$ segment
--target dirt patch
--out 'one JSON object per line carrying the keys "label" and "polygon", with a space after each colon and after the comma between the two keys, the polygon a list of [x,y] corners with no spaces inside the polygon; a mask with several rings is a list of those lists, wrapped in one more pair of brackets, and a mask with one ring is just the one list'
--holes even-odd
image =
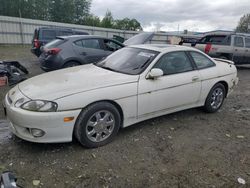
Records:
{"label": "dirt patch", "polygon": [[[192,109],[164,116],[143,122],[122,130],[113,142],[103,147],[95,149],[85,149],[75,142],[64,144],[37,144],[24,141],[12,135],[6,127],[3,111],[0,111],[0,143],[0,171],[11,170],[17,175],[19,183],[24,187],[34,187],[33,180],[39,180],[39,187],[172,187],[221,187],[225,188],[236,187],[250,187],[250,68],[240,68],[238,72],[240,80],[239,84],[235,90],[226,100],[221,110],[214,114],[206,114],[200,109]],[[0,47],[0,58],[18,60],[26,66],[32,72],[31,76],[43,73],[39,68],[39,64],[36,57],[29,52],[29,47]],[[0,96],[1,101],[9,88],[1,89]],[[240,177],[246,181],[246,185],[240,185],[236,179]]]}

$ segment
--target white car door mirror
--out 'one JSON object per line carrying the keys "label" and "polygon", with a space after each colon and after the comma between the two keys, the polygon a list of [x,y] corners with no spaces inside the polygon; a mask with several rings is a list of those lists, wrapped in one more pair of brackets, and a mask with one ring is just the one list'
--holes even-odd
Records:
{"label": "white car door mirror", "polygon": [[151,70],[148,75],[147,78],[150,79],[157,79],[159,77],[163,76],[163,74],[164,74],[162,70],[158,68],[155,68],[151,69]]}

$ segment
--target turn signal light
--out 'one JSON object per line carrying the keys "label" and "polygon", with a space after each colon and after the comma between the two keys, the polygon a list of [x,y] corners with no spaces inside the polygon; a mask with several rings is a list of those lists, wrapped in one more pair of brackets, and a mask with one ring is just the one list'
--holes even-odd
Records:
{"label": "turn signal light", "polygon": [[64,120],[64,122],[69,122],[74,120],[74,117],[65,117]]}

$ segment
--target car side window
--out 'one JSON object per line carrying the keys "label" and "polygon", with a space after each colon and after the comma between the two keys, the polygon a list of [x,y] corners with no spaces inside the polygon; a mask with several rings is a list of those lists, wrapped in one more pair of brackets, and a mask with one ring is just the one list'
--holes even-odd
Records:
{"label": "car side window", "polygon": [[115,51],[122,48],[122,46],[110,40],[106,39],[104,41],[105,48],[109,51]]}
{"label": "car side window", "polygon": [[162,70],[164,74],[164,75],[168,75],[173,74],[185,72],[193,70],[193,67],[191,62],[185,53],[186,52],[179,51],[177,52],[171,52],[166,54],[162,56],[158,62],[154,65],[154,68],[158,68]]}
{"label": "car side window", "polygon": [[211,67],[215,65],[214,62],[213,62],[208,58],[204,55],[198,52],[189,52],[195,63],[198,69],[201,69]]}
{"label": "car side window", "polygon": [[226,37],[225,37],[223,41],[220,43],[223,45],[231,45],[231,36],[230,35]]}
{"label": "car side window", "polygon": [[250,38],[245,38],[245,44],[246,48],[250,48]]}
{"label": "car side window", "polygon": [[85,48],[100,49],[101,49],[100,44],[98,39],[85,39],[83,40],[79,40],[74,42],[75,45]]}
{"label": "car side window", "polygon": [[235,37],[234,40],[234,46],[239,47],[244,47],[244,45],[243,38],[241,37]]}

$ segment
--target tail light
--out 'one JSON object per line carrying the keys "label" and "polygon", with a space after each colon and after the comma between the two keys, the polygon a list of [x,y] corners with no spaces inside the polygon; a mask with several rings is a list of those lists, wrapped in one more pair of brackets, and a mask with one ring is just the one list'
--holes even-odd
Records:
{"label": "tail light", "polygon": [[60,48],[50,48],[52,49],[48,49],[47,48],[46,53],[50,55],[54,55],[58,54],[61,50]]}
{"label": "tail light", "polygon": [[40,42],[36,39],[34,39],[34,46],[35,48],[39,48],[40,46]]}

